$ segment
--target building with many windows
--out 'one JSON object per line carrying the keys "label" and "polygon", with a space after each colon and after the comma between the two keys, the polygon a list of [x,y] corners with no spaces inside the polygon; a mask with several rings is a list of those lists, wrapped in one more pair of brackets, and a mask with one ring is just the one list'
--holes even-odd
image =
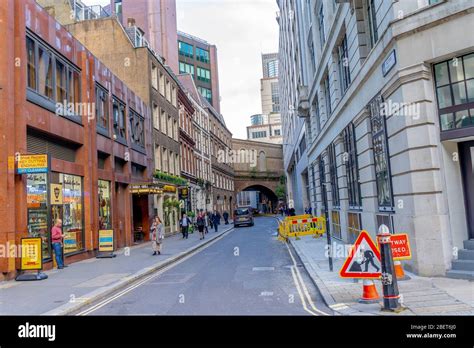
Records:
{"label": "building with many windows", "polygon": [[210,44],[206,41],[197,37],[182,32],[178,32],[179,73],[180,74],[188,74],[192,75],[196,86],[201,95],[210,103],[217,112],[220,112],[220,105],[219,82],[218,70],[217,49],[215,45]]}
{"label": "building with many windows", "polygon": [[[151,184],[153,171],[151,120],[150,109],[134,90],[116,75],[33,0],[6,0],[1,3],[0,26],[3,34],[0,38],[0,48],[3,53],[0,58],[0,107],[3,112],[0,118],[3,140],[0,154],[3,168],[0,184],[0,193],[9,203],[0,205],[3,218],[0,230],[0,241],[19,246],[23,237],[38,237],[42,239],[42,252],[45,270],[53,266],[50,230],[55,219],[62,219],[66,263],[96,256],[99,242],[99,230],[114,230],[114,248],[129,246],[142,239],[135,229],[148,230],[151,215],[148,198],[134,193],[134,184]],[[12,278],[20,267],[20,259],[13,254],[0,260],[0,278]],[[47,160],[38,168],[26,173],[17,170],[25,155],[47,155]],[[24,63],[15,66],[15,59]]]}
{"label": "building with many windows", "polygon": [[[296,70],[284,64],[280,70],[281,88],[294,94],[296,122],[304,124],[308,160],[309,198],[317,214],[329,213],[332,237],[352,243],[361,230],[366,230],[374,237],[382,224],[387,225],[391,233],[408,233],[414,258],[403,263],[406,268],[426,276],[447,275],[453,277],[474,279],[474,261],[470,253],[460,249],[473,248],[474,228],[474,178],[472,168],[474,153],[474,81],[474,42],[472,36],[459,34],[459,28],[466,32],[474,32],[474,14],[472,1],[459,0],[381,1],[368,0],[336,1],[310,0],[299,2],[280,0],[281,43],[286,43],[290,30],[283,21],[284,9],[294,15],[284,21],[293,22],[298,31],[291,36],[299,50],[297,54],[286,46],[280,51],[280,59],[294,59],[303,63]],[[295,134],[294,122],[284,121],[284,134]],[[288,144],[285,151],[289,158],[295,151]],[[289,81],[292,71],[296,71],[297,81]]]}

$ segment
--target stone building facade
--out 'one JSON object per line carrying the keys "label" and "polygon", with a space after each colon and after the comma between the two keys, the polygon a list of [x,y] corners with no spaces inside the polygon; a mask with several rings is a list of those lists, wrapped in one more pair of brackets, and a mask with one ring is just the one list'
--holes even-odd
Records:
{"label": "stone building facade", "polygon": [[[459,30],[470,32],[474,30],[473,4],[469,1],[392,1],[354,0],[341,2],[307,1],[294,8],[300,57],[304,64],[298,69],[297,114],[305,125],[305,136],[307,141],[309,194],[312,207],[320,214],[328,210],[333,237],[352,243],[361,230],[366,230],[374,237],[382,223],[393,233],[408,233],[414,258],[403,263],[406,268],[426,276],[446,275],[472,279],[474,267],[466,252],[458,254],[458,249],[471,246],[468,240],[473,238],[473,173],[467,167],[472,163],[474,126],[472,120],[474,61],[472,36],[459,34]],[[292,6],[291,1],[280,1],[287,6]]]}

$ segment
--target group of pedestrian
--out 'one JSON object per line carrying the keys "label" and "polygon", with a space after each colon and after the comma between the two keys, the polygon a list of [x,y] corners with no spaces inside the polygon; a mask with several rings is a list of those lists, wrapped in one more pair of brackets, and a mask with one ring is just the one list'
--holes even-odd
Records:
{"label": "group of pedestrian", "polygon": [[280,205],[279,211],[282,217],[283,216],[296,216],[296,212],[294,208],[289,208],[288,206],[282,205],[281,207]]}

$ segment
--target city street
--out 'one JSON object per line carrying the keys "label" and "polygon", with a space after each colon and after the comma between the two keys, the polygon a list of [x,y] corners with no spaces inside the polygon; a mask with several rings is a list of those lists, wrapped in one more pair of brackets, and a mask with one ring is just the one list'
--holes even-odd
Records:
{"label": "city street", "polygon": [[324,304],[317,290],[311,282],[298,260],[294,251],[289,252],[288,247],[274,236],[277,225],[276,219],[269,217],[256,218],[254,227],[240,227],[233,230],[227,235],[194,254],[149,277],[146,281],[135,283],[114,295],[81,311],[81,315],[240,315],[323,315],[331,312]]}

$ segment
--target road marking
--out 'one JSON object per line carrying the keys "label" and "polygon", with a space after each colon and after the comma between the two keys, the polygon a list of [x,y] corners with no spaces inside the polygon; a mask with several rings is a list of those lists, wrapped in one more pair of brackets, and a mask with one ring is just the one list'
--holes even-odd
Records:
{"label": "road marking", "polygon": [[254,267],[253,266],[252,271],[274,271],[275,269],[275,267]]}
{"label": "road marking", "polygon": [[296,275],[295,270],[292,266],[291,271],[293,279],[295,285],[301,300],[304,310],[314,316],[317,316],[317,314],[308,309],[306,302],[301,290],[300,285],[298,281]]}
{"label": "road marking", "polygon": [[129,286],[123,290],[117,293],[113,296],[101,301],[95,305],[75,315],[78,316],[85,316],[90,314],[105,306],[110,303],[132,291],[142,285],[146,283],[150,280],[157,277],[185,261],[214,244],[224,237],[228,235],[232,230],[231,228],[230,230],[221,235],[210,242],[206,245],[184,257],[178,261],[174,262],[158,271],[157,272],[146,277],[134,284]]}
{"label": "road marking", "polygon": [[308,302],[313,310],[318,313],[324,315],[329,315],[329,314],[318,309],[316,307],[310,296],[304,281],[298,268],[297,265],[296,261],[288,245],[289,244],[285,244],[287,248],[291,258],[293,262],[292,270],[293,272],[293,269],[297,276],[297,278],[301,283],[302,290],[308,301]]}

